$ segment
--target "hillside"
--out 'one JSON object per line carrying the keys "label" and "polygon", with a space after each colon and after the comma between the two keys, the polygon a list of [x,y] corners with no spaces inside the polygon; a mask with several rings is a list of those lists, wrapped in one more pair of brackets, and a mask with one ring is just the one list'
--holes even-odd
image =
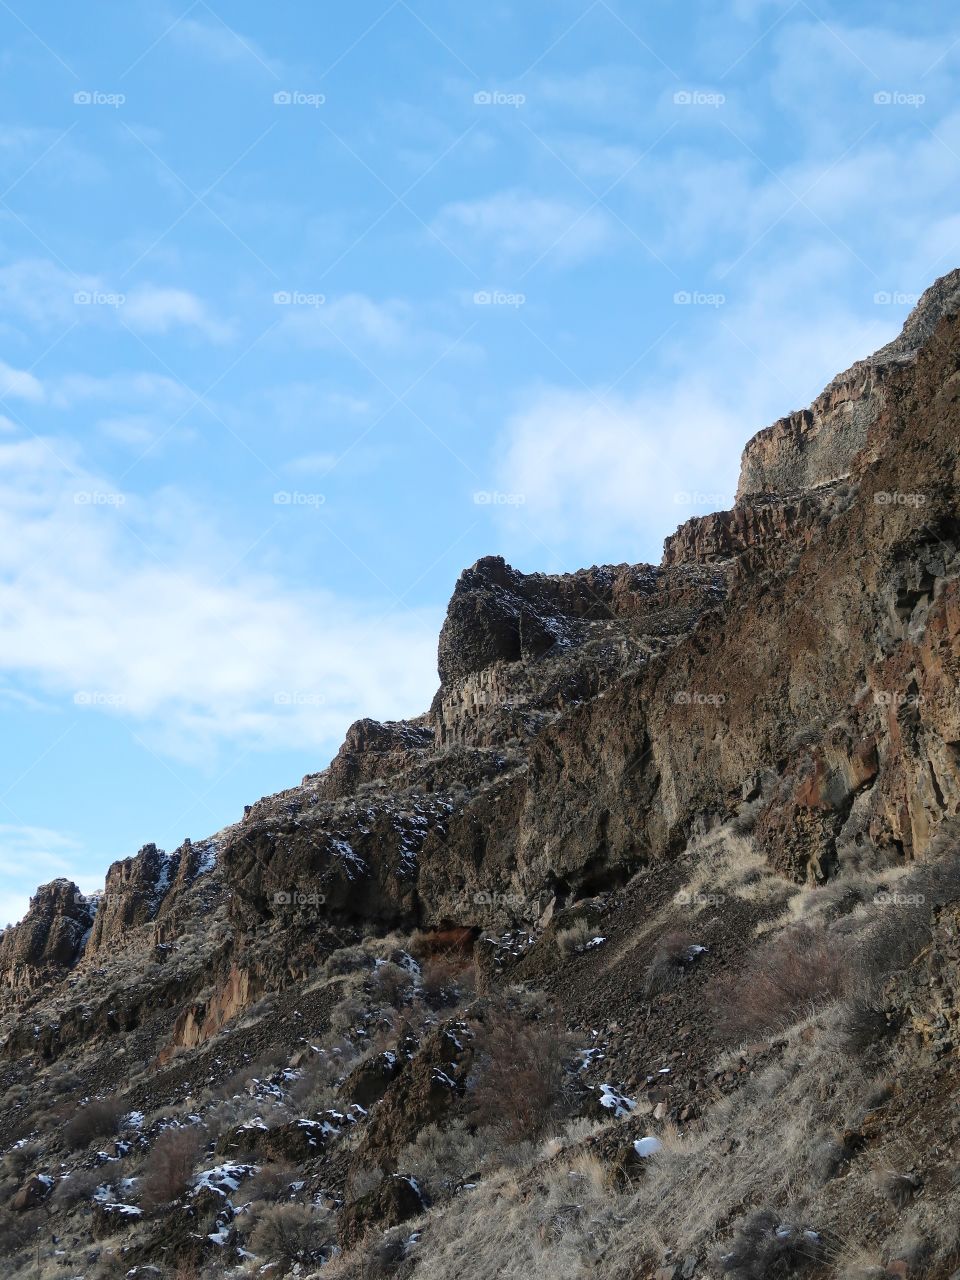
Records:
{"label": "hillside", "polygon": [[411,722],[356,722],[329,768],[249,806],[235,825],[169,853],[150,845],[109,869],[102,894],[88,899],[64,879],[38,889],[25,920],[0,936],[0,1250],[4,1276],[72,1280],[214,1277],[571,1278],[954,1276],[960,1266],[960,1172],[955,1155],[960,1041],[960,270],[927,289],[898,339],[835,378],[809,408],[782,418],[746,443],[734,508],[688,521],[666,540],[661,565],[605,565],[563,575],[521,574],[497,556],[481,559],[458,579],[438,643],[439,689],[429,710]]}

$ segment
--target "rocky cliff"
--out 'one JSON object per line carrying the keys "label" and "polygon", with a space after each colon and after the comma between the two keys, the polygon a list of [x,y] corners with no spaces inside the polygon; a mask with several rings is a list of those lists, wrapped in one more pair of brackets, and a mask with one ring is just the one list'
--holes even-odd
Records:
{"label": "rocky cliff", "polygon": [[[329,1030],[349,983],[335,958],[380,939],[365,1000],[383,979],[424,996],[422,969],[453,950],[469,954],[483,1001],[524,982],[549,992],[570,1025],[597,1038],[584,1080],[606,1058],[650,1098],[650,1111],[683,1127],[699,1113],[690,1095],[727,1085],[708,1070],[708,1053],[731,1047],[729,1024],[711,1014],[698,973],[735,967],[785,903],[838,901],[866,876],[885,886],[941,854],[960,814],[960,534],[957,431],[960,418],[960,271],[928,289],[897,340],[835,379],[808,410],[792,413],[748,441],[733,509],[688,521],[666,540],[661,565],[605,565],[563,575],[521,574],[497,556],[481,559],[457,580],[438,645],[439,690],[429,710],[409,722],[356,722],[330,767],[249,806],[234,826],[168,855],[152,845],[110,868],[102,898],[88,902],[65,880],[39,890],[24,921],[0,938],[0,1032],[9,1081],[76,1059],[95,1062],[87,1083],[127,1089],[131,1106],[160,1099],[159,1084],[128,1076],[134,1062],[171,1088],[241,1064],[276,1038],[293,1053],[319,1053],[309,1019]],[[423,1127],[448,1124],[485,1054],[465,1049],[465,1037],[491,1035],[488,1005],[418,1037],[400,1025],[356,1094],[344,1085],[352,1107],[375,1106],[374,1120],[330,1110],[321,1145],[358,1123],[357,1151],[396,1178],[401,1151]],[[934,1004],[917,1003],[914,971],[889,986],[884,1027],[897,1028],[906,1001],[923,1043],[952,1043],[955,953],[949,893],[935,889],[937,944],[944,974]],[[369,1203],[351,1193],[359,1164],[334,1153],[314,1171],[341,1187],[351,1249],[370,1226],[423,1211],[420,1195],[384,1182]],[[726,907],[661,956],[653,936],[670,924],[678,890]],[[739,848],[763,894],[715,889],[725,871],[702,850]],[[658,1040],[669,1042],[688,1099],[647,1074]],[[659,964],[669,980],[662,990],[641,974]],[[675,1005],[671,985],[683,978],[689,1004]],[[762,1062],[779,1054],[775,1040],[763,1045]],[[14,1136],[30,1132],[26,1108]],[[847,947],[843,926],[830,946]]]}

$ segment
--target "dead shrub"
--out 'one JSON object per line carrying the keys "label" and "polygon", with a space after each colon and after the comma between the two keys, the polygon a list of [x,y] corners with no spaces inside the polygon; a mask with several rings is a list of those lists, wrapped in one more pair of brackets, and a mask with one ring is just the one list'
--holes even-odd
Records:
{"label": "dead shrub", "polygon": [[507,1145],[540,1139],[563,1113],[568,1097],[569,1077],[564,1064],[574,1048],[571,1037],[551,1019],[528,1021],[515,1013],[505,1011],[493,1014],[478,1036],[477,1049],[478,1071],[471,1090],[474,1118],[479,1127],[495,1129]]}
{"label": "dead shrub", "polygon": [[458,1006],[472,991],[475,983],[474,969],[471,955],[466,949],[455,948],[426,957],[422,962],[421,969],[422,976],[421,989],[424,1000],[432,1009]]}
{"label": "dead shrub", "polygon": [[920,1186],[920,1180],[912,1174],[900,1172],[892,1167],[881,1167],[874,1170],[873,1181],[881,1195],[899,1209],[905,1208],[913,1198]]}
{"label": "dead shrub", "polygon": [[89,1101],[72,1116],[63,1127],[63,1139],[69,1150],[81,1150],[94,1140],[113,1136],[118,1133],[124,1109],[118,1099],[108,1099],[94,1098]]}
{"label": "dead shrub", "polygon": [[460,1120],[442,1129],[434,1124],[421,1130],[414,1141],[405,1148],[399,1159],[399,1167],[413,1175],[420,1187],[426,1190],[432,1202],[455,1193],[466,1181],[477,1182],[496,1142],[496,1135],[489,1130],[479,1129],[473,1132]]}
{"label": "dead shrub", "polygon": [[141,1206],[148,1210],[156,1209],[180,1197],[186,1190],[200,1151],[200,1135],[195,1127],[165,1129],[158,1137],[148,1157],[141,1183]]}
{"label": "dead shrub", "polygon": [[720,1269],[733,1280],[771,1280],[775,1277],[794,1276],[803,1269],[821,1264],[827,1252],[819,1233],[791,1224],[789,1217],[765,1209],[751,1214],[741,1223],[730,1248],[719,1259]]}
{"label": "dead shrub", "polygon": [[21,1250],[29,1250],[34,1243],[41,1216],[39,1209],[28,1212],[15,1212],[3,1207],[0,1211],[0,1257],[12,1262]]}
{"label": "dead shrub", "polygon": [[330,1017],[330,1028],[336,1034],[342,1036],[349,1036],[364,1032],[368,1021],[369,1010],[365,1001],[357,997],[351,996],[341,1001],[332,1011]]}
{"label": "dead shrub", "polygon": [[43,1148],[37,1141],[29,1141],[19,1145],[12,1146],[6,1153],[0,1166],[3,1174],[9,1174],[19,1179],[43,1158]]}
{"label": "dead shrub", "polygon": [[266,1201],[273,1202],[289,1200],[293,1194],[291,1185],[299,1179],[299,1171],[296,1166],[286,1163],[272,1163],[264,1166],[246,1184],[243,1195],[251,1201]]}
{"label": "dead shrub", "polygon": [[361,945],[357,944],[337,950],[328,957],[323,967],[325,977],[345,976],[366,969],[373,968],[374,958],[368,950]]}
{"label": "dead shrub", "polygon": [[53,1192],[52,1202],[68,1208],[82,1202],[90,1200],[96,1190],[104,1181],[104,1176],[101,1170],[91,1169],[78,1169],[60,1179]]}
{"label": "dead shrub", "polygon": [[869,993],[855,993],[844,1000],[839,1008],[833,1032],[837,1047],[851,1056],[861,1055],[891,1035],[896,1029],[896,1024],[889,1021],[886,1011],[881,1002]]}
{"label": "dead shrub", "polygon": [[409,971],[392,962],[388,961],[377,967],[372,982],[373,991],[377,998],[395,1009],[400,1009],[408,1002],[414,985],[413,977]]}
{"label": "dead shrub", "polygon": [[721,1032],[732,1039],[784,1028],[790,1025],[802,1011],[813,1009],[842,994],[845,987],[845,948],[838,940],[804,926],[798,926],[758,948],[748,956],[742,969],[724,975],[712,985],[710,998]]}
{"label": "dead shrub", "polygon": [[695,943],[691,935],[683,931],[673,931],[660,938],[656,945],[645,971],[644,985],[647,996],[654,996],[671,988],[693,962],[698,954],[694,949]]}
{"label": "dead shrub", "polygon": [[326,1248],[333,1244],[336,1234],[336,1219],[330,1212],[306,1207],[298,1204],[281,1204],[266,1206],[256,1214],[249,1237],[250,1248],[256,1255],[280,1266],[284,1274],[297,1263],[323,1262]]}
{"label": "dead shrub", "polygon": [[580,919],[568,927],[558,931],[555,941],[561,955],[571,955],[579,953],[594,935],[594,930],[590,922],[585,919]]}

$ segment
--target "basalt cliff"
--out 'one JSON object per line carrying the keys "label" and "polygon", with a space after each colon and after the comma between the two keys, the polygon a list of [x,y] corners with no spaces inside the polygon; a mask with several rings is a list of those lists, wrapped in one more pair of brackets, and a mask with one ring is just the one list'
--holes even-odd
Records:
{"label": "basalt cliff", "polygon": [[605,565],[563,575],[521,574],[497,556],[478,560],[456,583],[438,644],[439,689],[429,710],[410,722],[357,721],[328,768],[250,806],[233,826],[168,854],[152,845],[110,868],[102,894],[87,898],[65,879],[39,889],[24,920],[0,936],[0,1250],[9,1274],[75,1277],[552,1275],[560,1277],[952,1276],[960,1265],[955,1157],[960,1039],[960,270],[930,287],[895,341],[836,377],[808,409],[790,414],[748,440],[733,509],[689,520],[666,540],[661,565]]}

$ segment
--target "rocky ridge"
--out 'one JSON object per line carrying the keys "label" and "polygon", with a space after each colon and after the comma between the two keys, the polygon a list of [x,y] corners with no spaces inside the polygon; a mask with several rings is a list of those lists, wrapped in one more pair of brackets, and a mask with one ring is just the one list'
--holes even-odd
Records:
{"label": "rocky ridge", "polygon": [[[928,289],[897,340],[836,378],[807,410],[785,417],[748,441],[733,509],[688,521],[666,540],[662,564],[601,566],[562,575],[521,574],[498,556],[481,559],[457,580],[438,645],[439,690],[428,712],[407,722],[357,721],[329,768],[249,807],[233,827],[168,855],[151,845],[110,868],[102,897],[88,901],[66,880],[41,888],[23,921],[0,937],[0,1051],[10,1079],[94,1052],[101,1083],[119,1088],[132,1062],[158,1075],[136,1087],[156,1103],[159,1089],[244,1060],[260,1032],[244,1023],[265,1000],[275,1009],[272,1035],[312,1053],[296,1019],[329,1020],[339,987],[311,985],[329,957],[365,938],[418,934],[426,953],[472,952],[482,997],[522,980],[548,990],[582,1034],[602,1023],[607,1032],[593,1062],[616,1061],[619,1078],[682,1126],[700,1113],[690,1096],[726,1085],[709,1058],[725,1046],[698,994],[709,969],[690,963],[684,1016],[669,995],[652,1002],[636,975],[650,962],[652,921],[670,921],[672,897],[699,867],[697,851],[734,832],[747,832],[770,903],[728,903],[725,916],[699,919],[695,945],[722,970],[792,895],[840,888],[856,875],[901,875],[940,848],[960,814],[960,532],[956,423],[960,398],[960,271]],[[354,1116],[361,1160],[397,1175],[398,1151],[463,1095],[473,1050],[448,1054],[438,1027],[382,1072],[369,1121]],[[927,1063],[954,1042],[955,922],[945,898],[936,933],[936,997],[929,1009],[909,985],[891,988],[889,1024],[906,1001]],[[382,1184],[370,1204],[352,1200],[342,1240],[351,1247],[374,1222],[402,1221],[425,1207],[407,1188]],[[591,926],[569,961],[590,983],[573,986],[557,940],[572,925]],[[672,1044],[672,1083],[648,1082],[652,1043]],[[331,1154],[330,1178],[354,1177],[358,1164]],[[388,962],[403,971],[409,956],[401,947]],[[757,1062],[783,1052],[767,1044]]]}

